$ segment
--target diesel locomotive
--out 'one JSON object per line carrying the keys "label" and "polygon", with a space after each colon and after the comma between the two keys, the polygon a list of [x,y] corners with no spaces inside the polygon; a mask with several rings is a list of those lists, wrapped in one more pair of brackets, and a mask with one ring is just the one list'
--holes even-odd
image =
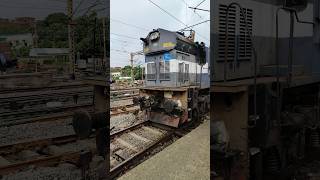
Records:
{"label": "diesel locomotive", "polygon": [[143,50],[145,57],[145,83],[144,87],[140,89],[140,96],[133,101],[140,105],[141,109],[146,112],[146,118],[151,121],[162,124],[174,127],[178,127],[188,122],[199,119],[209,111],[209,88],[210,84],[209,77],[209,50],[203,42],[199,43],[194,41],[195,35],[194,31],[190,29],[190,35],[186,36],[183,32],[175,32],[162,29],[155,29],[148,34],[146,38],[141,38],[143,45]]}
{"label": "diesel locomotive", "polygon": [[316,0],[213,0],[211,4],[211,48],[211,85],[210,89],[211,107],[210,111],[211,121],[211,153],[212,173],[213,179],[251,179],[255,180],[266,179],[299,179],[298,163],[309,158],[315,158],[320,151],[320,21],[320,2]]}

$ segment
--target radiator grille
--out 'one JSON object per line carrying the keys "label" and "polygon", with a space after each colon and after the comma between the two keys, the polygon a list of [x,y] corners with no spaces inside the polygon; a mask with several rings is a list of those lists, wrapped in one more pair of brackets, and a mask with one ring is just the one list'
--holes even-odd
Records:
{"label": "radiator grille", "polygon": [[[252,55],[251,46],[251,40],[246,32],[244,19],[241,15],[240,11],[235,7],[231,7],[229,11],[228,20],[228,48],[227,61],[232,61],[236,58],[238,60],[250,60]],[[226,36],[225,38],[226,28],[226,17],[227,5],[221,4],[219,6],[219,21],[218,44],[218,61],[225,61]],[[245,14],[247,21],[250,33],[252,32],[253,10],[244,8]]]}

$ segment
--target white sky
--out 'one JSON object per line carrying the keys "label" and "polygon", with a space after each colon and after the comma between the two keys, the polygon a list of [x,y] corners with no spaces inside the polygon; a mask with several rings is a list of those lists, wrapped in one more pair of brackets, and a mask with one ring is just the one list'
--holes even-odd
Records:
{"label": "white sky", "polygon": [[[110,23],[110,66],[115,67],[129,65],[129,54],[125,52],[134,52],[142,50],[142,44],[139,37],[146,37],[148,33],[154,29],[161,28],[169,30],[176,31],[185,27],[183,24],[171,17],[147,0],[110,0],[110,14],[111,18]],[[194,7],[199,4],[202,0],[151,0],[155,3],[186,24],[191,25],[210,19],[210,13],[205,11],[196,11],[196,13],[191,9],[188,8],[188,6]],[[210,22],[207,22],[193,28],[196,32],[196,41],[203,42],[208,46],[210,42]],[[209,10],[210,8],[210,0],[205,0],[198,8]],[[135,57],[135,64],[141,64],[145,61],[143,56]],[[114,34],[129,36],[130,38],[116,35]],[[123,23],[129,24],[131,25],[126,25]],[[129,26],[134,25],[138,27]]]}

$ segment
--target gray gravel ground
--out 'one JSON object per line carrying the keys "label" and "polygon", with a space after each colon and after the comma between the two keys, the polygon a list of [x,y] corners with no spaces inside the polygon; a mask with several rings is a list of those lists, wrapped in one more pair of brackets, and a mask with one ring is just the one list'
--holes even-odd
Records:
{"label": "gray gravel ground", "polygon": [[[82,174],[81,169],[72,164],[67,163],[63,163],[56,167],[41,167],[37,168],[33,167],[32,166],[25,170],[17,173],[9,174],[3,177],[2,180],[78,180],[82,179]],[[106,167],[105,160],[98,156],[93,156],[93,160],[90,164],[90,170],[87,171],[87,173],[90,178],[90,180],[97,180],[101,177],[105,176],[106,171]]]}
{"label": "gray gravel ground", "polygon": [[35,123],[22,124],[8,127],[1,127],[0,130],[0,145],[4,145],[8,144],[25,142],[48,138],[59,137],[74,134],[74,130],[70,124],[72,119],[68,119],[64,121],[39,122]]}
{"label": "gray gravel ground", "polygon": [[110,125],[111,129],[113,126],[115,129],[119,129],[122,128],[127,127],[135,123],[136,119],[135,115],[131,113],[127,114],[121,114],[116,116],[112,116],[110,119]]}
{"label": "gray gravel ground", "polygon": [[131,99],[127,100],[123,100],[113,101],[110,102],[110,106],[111,108],[115,107],[128,105],[133,104],[133,100]]}
{"label": "gray gravel ground", "polygon": [[76,167],[76,166],[69,164],[61,164],[60,166],[56,167],[45,167],[35,168],[31,167],[27,170],[17,173],[7,175],[2,178],[4,180],[70,180],[81,179],[81,170]]}
{"label": "gray gravel ground", "polygon": [[133,125],[136,124],[140,123],[144,121],[144,117],[143,112],[140,112],[136,115],[135,115],[132,113],[125,114],[121,114],[116,116],[112,116],[110,119],[110,128],[113,129],[109,132],[111,133],[115,132],[120,131],[120,130]]}

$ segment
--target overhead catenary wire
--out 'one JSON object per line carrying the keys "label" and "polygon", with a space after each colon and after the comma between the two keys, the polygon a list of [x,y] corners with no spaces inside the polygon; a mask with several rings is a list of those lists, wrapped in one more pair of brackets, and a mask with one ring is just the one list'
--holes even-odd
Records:
{"label": "overhead catenary wire", "polygon": [[202,3],[206,1],[207,0],[202,0],[195,8],[199,7]]}
{"label": "overhead catenary wire", "polygon": [[[84,15],[88,14],[88,11],[89,13],[91,9],[99,5],[103,5],[101,1],[100,0],[96,0],[96,1],[89,6],[90,7],[83,8],[79,10],[78,9],[78,13],[85,11],[86,12],[82,14]],[[102,8],[105,9],[105,8],[106,7]]]}
{"label": "overhead catenary wire", "polygon": [[193,25],[191,25],[179,30],[180,31],[184,31],[185,30],[199,25],[210,21],[211,20],[206,20],[201,22],[200,22]]}
{"label": "overhead catenary wire", "polygon": [[82,4],[83,4],[84,0],[81,0],[80,2],[76,7],[73,13],[72,14],[73,17],[74,15],[79,9]]}
{"label": "overhead catenary wire", "polygon": [[210,12],[210,10],[198,8],[193,7],[189,7],[189,8],[195,10],[193,11],[198,10],[203,11]]}
{"label": "overhead catenary wire", "polygon": [[[161,7],[157,4],[152,1],[153,0],[148,0],[148,1],[156,6],[160,9],[165,13],[176,20],[177,21],[184,25],[186,27],[188,27],[188,25],[183,22],[179,19],[170,13],[166,10]],[[199,36],[200,37],[204,39],[205,40],[209,40],[207,38],[198,33],[197,33]]]}
{"label": "overhead catenary wire", "polygon": [[157,7],[165,13],[176,20],[177,21],[186,26],[188,25],[186,24],[182,21],[170,13],[166,10],[161,7],[157,4],[151,0],[148,0],[148,1]]}
{"label": "overhead catenary wire", "polygon": [[131,48],[129,47],[134,48],[135,48],[139,45],[135,44],[133,44],[121,43],[119,44],[118,42],[111,39],[110,43],[112,46],[112,47],[116,46],[120,46],[122,48]]}
{"label": "overhead catenary wire", "polygon": [[130,54],[130,52],[124,50],[114,49],[112,48],[109,50],[119,52],[123,53]]}
{"label": "overhead catenary wire", "polygon": [[139,40],[140,39],[130,36],[121,34],[113,33],[110,32],[110,34],[117,36],[123,37],[131,39]]}
{"label": "overhead catenary wire", "polygon": [[117,19],[111,18],[109,19],[112,21],[117,22],[124,25],[136,28],[141,30],[148,31],[150,30],[139,26],[127,23]]}
{"label": "overhead catenary wire", "polygon": [[136,41],[135,42],[131,41],[124,40],[113,38],[109,38],[112,40],[113,40],[124,43],[129,44],[134,44],[138,45],[138,42],[140,45],[140,42]]}
{"label": "overhead catenary wire", "polygon": [[[124,53],[129,54],[132,53],[126,50],[123,50],[111,48],[110,50],[113,51]],[[137,55],[139,55],[138,53]]]}

